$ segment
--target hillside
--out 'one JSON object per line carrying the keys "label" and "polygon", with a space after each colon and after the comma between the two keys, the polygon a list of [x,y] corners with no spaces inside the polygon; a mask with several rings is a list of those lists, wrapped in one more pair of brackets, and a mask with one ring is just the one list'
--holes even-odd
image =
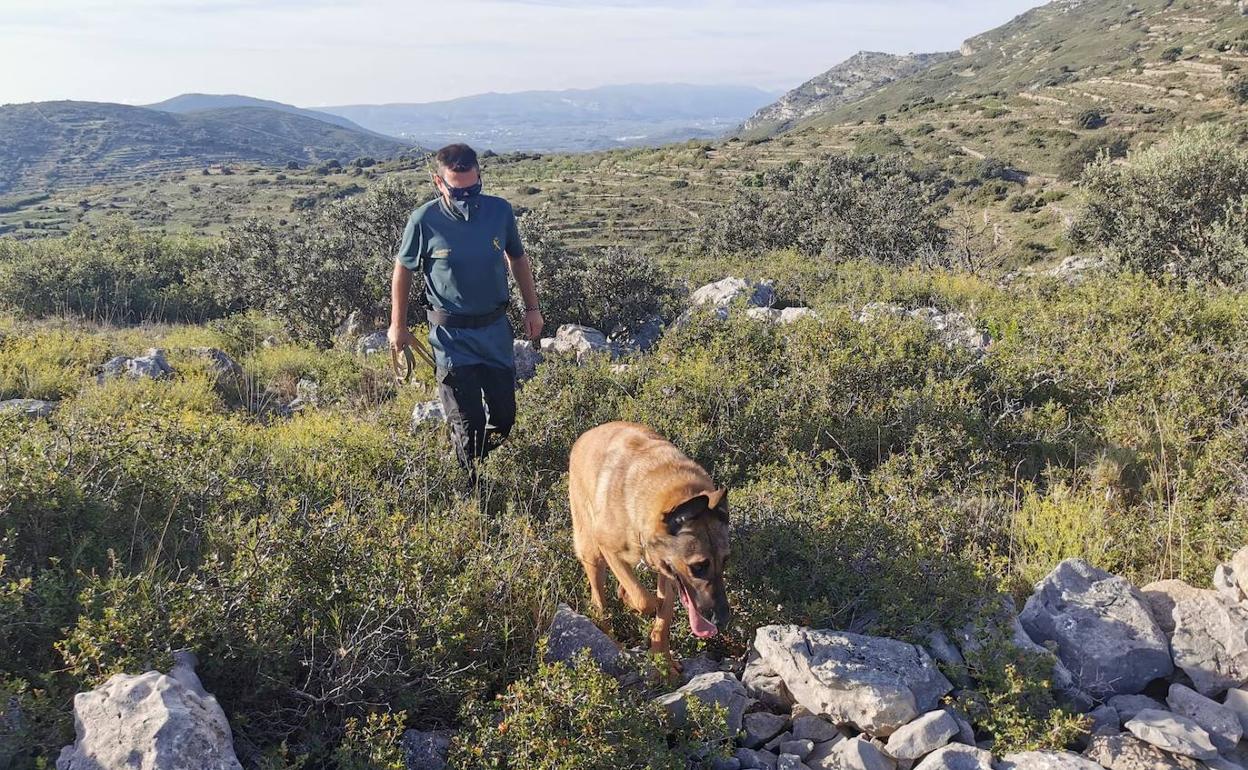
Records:
{"label": "hillside", "polygon": [[299,107],[281,102],[234,94],[221,95],[194,93],[185,93],[154,104],[143,105],[149,109],[181,114],[210,110],[243,107],[261,107],[299,115],[333,124],[346,129],[368,133],[374,133],[343,117],[331,113]]}
{"label": "hillside", "polygon": [[293,161],[301,163],[331,159],[347,160],[361,156],[392,156],[407,148],[399,141],[347,129],[299,115],[258,107],[236,107],[181,115],[137,107],[106,103],[63,101],[0,106],[0,193],[30,191],[145,178],[167,172],[231,163],[283,164]]}
{"label": "hillside", "polygon": [[1248,21],[1243,4],[1228,0],[1147,0],[1126,4],[1113,0],[1057,0],[1021,15],[1005,25],[965,41],[959,56],[897,81],[856,102],[840,105],[801,123],[805,126],[824,126],[873,120],[916,117],[982,124],[995,119],[1024,121],[1031,126],[1069,126],[1082,111],[1097,110],[1107,118],[1109,125],[1131,131],[1163,129],[1197,120],[1239,122],[1245,113],[1230,97],[1229,88],[1248,66]]}
{"label": "hillside", "polygon": [[781,131],[806,118],[824,113],[838,106],[861,100],[891,82],[910,76],[957,55],[953,52],[943,53],[896,55],[886,53],[862,51],[787,93],[777,101],[759,110],[741,125],[741,133],[748,136],[772,134]]}
{"label": "hillside", "polygon": [[749,87],[672,84],[609,85],[600,88],[482,94],[431,103],[333,106],[319,109],[351,120],[379,133],[410,138],[431,146],[459,140],[494,150],[583,151],[652,144],[723,135],[756,109],[774,99],[773,93]]}

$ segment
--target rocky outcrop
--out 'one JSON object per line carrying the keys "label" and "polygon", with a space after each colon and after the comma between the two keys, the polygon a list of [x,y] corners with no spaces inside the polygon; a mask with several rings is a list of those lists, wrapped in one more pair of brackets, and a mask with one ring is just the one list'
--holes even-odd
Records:
{"label": "rocky outcrop", "polygon": [[743,123],[740,131],[752,134],[777,133],[804,119],[863,98],[895,80],[912,75],[957,55],[952,52],[901,55],[862,51],[785,94],[777,101],[761,109]]}
{"label": "rocky outcrop", "polygon": [[116,379],[163,379],[172,375],[174,370],[167,361],[165,350],[151,347],[143,356],[138,357],[116,356],[105,363],[97,379],[100,383]]}
{"label": "rocky outcrop", "polygon": [[760,658],[783,682],[796,701],[814,713],[826,715],[835,723],[846,724],[873,735],[887,736],[922,713],[936,709],[940,698],[952,689],[951,683],[940,673],[934,662],[922,648],[901,641],[849,633],[807,629],[795,626],[764,626],[756,632],[754,647]]}
{"label": "rocky outcrop", "polygon": [[31,419],[43,418],[51,415],[58,402],[24,398],[18,398],[0,401],[0,414],[12,414]]}
{"label": "rocky outcrop", "polygon": [[1058,656],[1083,690],[1100,697],[1141,692],[1152,680],[1170,675],[1173,668],[1167,639],[1155,622],[1140,592],[1123,579],[1102,571],[1079,559],[1067,559],[1039,583],[1023,609],[1019,619],[1030,638],[1037,643],[1054,642]]}
{"label": "rocky outcrop", "polygon": [[77,694],[74,699],[76,742],[64,748],[56,763],[57,770],[112,770],[117,767],[138,770],[242,770],[234,753],[230,726],[215,698],[204,691],[193,670],[194,656],[181,656],[169,676],[153,670],[139,675],[116,674],[95,690]]}

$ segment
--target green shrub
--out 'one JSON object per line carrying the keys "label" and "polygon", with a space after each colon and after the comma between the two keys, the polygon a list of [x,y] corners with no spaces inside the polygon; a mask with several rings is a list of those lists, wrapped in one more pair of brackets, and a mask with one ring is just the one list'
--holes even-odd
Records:
{"label": "green shrub", "polygon": [[1063,151],[1058,161],[1058,175],[1063,179],[1069,181],[1078,180],[1086,166],[1104,156],[1113,159],[1127,157],[1129,142],[1125,135],[1116,133],[1104,133],[1084,138],[1076,144]]}
{"label": "green shrub", "polygon": [[[635,691],[622,690],[614,678],[603,673],[585,651],[571,664],[542,662],[532,676],[514,683],[498,696],[497,710],[476,706],[468,709],[468,732],[455,740],[450,767],[467,770],[482,768],[532,768],[536,770],[684,770],[688,767],[709,767],[711,757],[726,754],[714,746],[726,737],[723,707],[712,709],[694,698],[688,700],[685,724],[671,727],[664,709]],[[697,756],[698,762],[690,766],[690,756]]]}
{"label": "green shrub", "polygon": [[1248,277],[1248,151],[1238,147],[1224,130],[1204,126],[1173,135],[1170,140],[1133,156],[1128,166],[1118,166],[1103,158],[1086,169],[1080,182],[1087,195],[1087,207],[1076,226],[1076,234],[1089,244],[1103,248],[1126,267],[1154,276],[1173,275],[1182,280],[1234,284],[1243,283]]}

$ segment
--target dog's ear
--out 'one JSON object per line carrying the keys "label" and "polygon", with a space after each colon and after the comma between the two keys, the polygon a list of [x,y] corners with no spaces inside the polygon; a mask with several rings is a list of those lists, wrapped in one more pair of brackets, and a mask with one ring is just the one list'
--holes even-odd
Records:
{"label": "dog's ear", "polygon": [[727,489],[717,489],[711,492],[698,494],[677,506],[663,516],[669,535],[675,535],[690,521],[710,511],[726,522],[727,518]]}

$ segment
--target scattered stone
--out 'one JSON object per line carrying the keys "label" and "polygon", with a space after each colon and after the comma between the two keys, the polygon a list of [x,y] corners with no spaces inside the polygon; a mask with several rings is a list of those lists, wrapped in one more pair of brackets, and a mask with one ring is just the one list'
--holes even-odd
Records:
{"label": "scattered stone", "polygon": [[933,710],[900,727],[889,736],[885,749],[886,753],[899,760],[916,760],[944,745],[959,732],[958,724],[951,714],[943,710]]}
{"label": "scattered stone", "polygon": [[1056,642],[1058,657],[1070,671],[1081,689],[1100,697],[1139,692],[1152,680],[1169,675],[1173,670],[1168,641],[1153,619],[1139,592],[1124,579],[1096,568],[1081,559],[1066,559],[1039,582],[1019,618],[1029,637],[1037,643]]}
{"label": "scattered stone", "polygon": [[741,679],[749,694],[772,711],[788,711],[795,701],[781,677],[762,659],[757,650],[750,649]]}
{"label": "scattered stone", "polygon": [[560,326],[554,338],[546,338],[541,341],[541,352],[574,356],[578,363],[584,362],[589,356],[601,353],[612,353],[612,347],[603,333],[594,328],[577,324],[565,324]]}
{"label": "scattered stone", "polygon": [[383,330],[374,332],[360,337],[357,341],[356,348],[357,353],[364,355],[370,355],[389,351],[389,344],[387,332]]}
{"label": "scattered stone", "polygon": [[850,723],[858,729],[876,736],[886,736],[924,712],[934,709],[942,696],[953,688],[927,653],[917,646],[896,640],[832,631],[805,629],[790,625],[775,625],[758,628],[753,646],[770,669],[778,674],[797,701],[815,713],[827,715],[838,724]]}
{"label": "scattered stone", "polygon": [[1245,594],[1241,587],[1234,567],[1230,564],[1222,563],[1215,568],[1212,580],[1214,589],[1233,603],[1239,603],[1245,601]]}
{"label": "scattered stone", "polygon": [[915,766],[915,770],[992,770],[992,756],[990,752],[976,747],[955,743],[944,746],[932,752]]}
{"label": "scattered stone", "polygon": [[1118,712],[1122,725],[1135,718],[1139,712],[1146,710],[1166,710],[1166,706],[1158,700],[1148,696],[1138,694],[1134,695],[1123,695],[1111,697],[1106,703],[1111,706]]}
{"label": "scattered stone", "polygon": [[954,311],[946,312],[934,307],[922,307],[909,310],[893,303],[872,302],[866,305],[854,315],[854,320],[864,324],[874,322],[883,317],[910,318],[922,322],[934,331],[944,342],[947,347],[966,349],[981,355],[986,352],[992,342],[991,337],[978,329],[964,314]]}
{"label": "scattered stone", "polygon": [[1064,751],[1028,751],[1004,755],[1002,760],[997,766],[997,770],[1102,770],[1098,764],[1075,753]]}
{"label": "scattered stone", "polygon": [[1245,734],[1248,734],[1248,689],[1240,688],[1231,688],[1226,693],[1223,700],[1223,705],[1234,712],[1240,720],[1241,726]]}
{"label": "scattered stone", "polygon": [[743,719],[744,737],[741,744],[747,748],[756,749],[763,745],[782,732],[788,721],[784,716],[763,711],[746,714]]}
{"label": "scattered stone", "polygon": [[1147,743],[1126,732],[1115,736],[1093,736],[1085,755],[1089,758],[1108,770],[1205,770],[1205,765],[1198,761],[1188,757],[1171,754]]}
{"label": "scattered stone", "polygon": [[56,763],[57,770],[99,770],[103,768],[193,768],[207,770],[242,770],[233,748],[231,730],[225,715],[214,697],[205,693],[193,669],[193,657],[179,656],[177,676],[151,671],[138,675],[116,674],[97,689],[75,695],[74,702],[76,741],[63,749]]}
{"label": "scattered stone", "polygon": [[955,675],[954,679],[965,678],[965,660],[957,647],[944,632],[938,629],[930,633],[927,638],[926,649],[934,659],[958,671],[961,677]]}
{"label": "scattered stone", "polygon": [[23,398],[0,401],[0,414],[14,414],[31,419],[47,417],[55,410],[58,402]]}
{"label": "scattered stone", "polygon": [[1084,278],[1087,273],[1104,268],[1107,264],[1104,258],[1098,255],[1073,255],[1063,259],[1059,265],[1048,271],[1050,276],[1072,282],[1076,282]]}
{"label": "scattered stone", "polygon": [[421,731],[410,729],[404,732],[399,745],[404,753],[406,770],[444,770],[451,743],[451,733],[447,731]]}
{"label": "scattered stone", "polygon": [[1154,620],[1164,633],[1168,635],[1172,634],[1174,629],[1173,610],[1176,602],[1201,594],[1205,589],[1197,589],[1180,580],[1171,579],[1152,582],[1141,589],[1141,594]]}
{"label": "scattered stone", "polygon": [[1173,612],[1175,627],[1171,644],[1175,664],[1192,680],[1194,688],[1203,695],[1212,697],[1225,690],[1248,683],[1248,606],[1234,604],[1218,593],[1208,592],[1177,602]]}
{"label": "scattered stone", "polygon": [[1173,712],[1189,718],[1207,732],[1214,746],[1221,752],[1233,750],[1243,736],[1243,729],[1238,715],[1235,711],[1179,683],[1175,683],[1170,686],[1167,703]]}
{"label": "scattered stone", "polygon": [[1206,732],[1194,721],[1186,717],[1166,711],[1146,709],[1125,724],[1126,729],[1138,738],[1171,753],[1187,756],[1197,759],[1207,759],[1216,756],[1218,752]]}
{"label": "scattered stone", "polygon": [[791,739],[780,744],[779,749],[781,756],[786,755],[795,755],[799,760],[803,760],[813,752],[814,746],[814,742],[807,739]]}
{"label": "scattered stone", "polygon": [[412,422],[413,428],[427,422],[446,422],[446,417],[445,412],[442,402],[438,399],[427,401],[419,402],[414,406],[412,414]]}
{"label": "scattered stone", "polygon": [[191,350],[197,357],[205,359],[208,363],[208,372],[214,379],[214,383],[218,386],[239,382],[243,374],[242,368],[235,360],[222,350],[210,347],[196,347]]}
{"label": "scattered stone", "polygon": [[816,742],[812,751],[805,760],[808,765],[816,768],[821,767],[825,764],[837,745],[841,742],[848,739],[844,734],[838,731],[837,736],[832,740],[820,742]]}
{"label": "scattered stone", "polygon": [[734,754],[734,758],[738,760],[742,770],[776,770],[777,756],[770,752],[745,748],[738,748]]}
{"label": "scattered stone", "polygon": [[817,770],[896,770],[896,762],[881,751],[869,741],[860,736],[837,742],[827,754],[819,759],[816,764],[813,759],[809,766]]}
{"label": "scattered stone", "polygon": [[532,378],[536,375],[537,365],[542,362],[543,358],[542,354],[529,340],[513,340],[513,356],[517,382],[522,382]]}
{"label": "scattered stone", "polygon": [[[1092,724],[1089,732],[1094,735],[1110,735],[1119,733],[1121,729],[1121,717],[1117,709],[1108,704],[1104,704],[1088,713],[1092,720]],[[1122,697],[1135,697],[1133,696],[1118,696]]]}
{"label": "scattered stone", "polygon": [[956,710],[950,707],[946,707],[945,709],[955,721],[958,726],[958,733],[955,739],[961,743],[972,746],[976,745],[975,736],[973,727],[967,718]]}
{"label": "scattered stone", "polygon": [[769,307],[775,303],[774,282],[769,280],[751,282],[735,277],[728,277],[699,288],[692,293],[689,300],[691,305],[710,305],[718,307],[726,307],[743,297],[751,307]]}
{"label": "scattered stone", "polygon": [[686,697],[695,696],[707,704],[721,704],[727,710],[726,725],[730,735],[736,735],[741,729],[744,711],[755,702],[747,694],[741,683],[730,674],[723,672],[714,672],[700,675],[674,692],[658,697],[655,701],[666,707],[673,718],[679,723],[684,720]]}
{"label": "scattered stone", "polygon": [[561,662],[570,663],[580,650],[588,650],[590,655],[604,672],[618,678],[624,676],[629,669],[618,645],[586,616],[577,613],[565,604],[560,604],[550,626],[545,657],[546,662]]}
{"label": "scattered stone", "polygon": [[163,379],[172,375],[174,371],[167,361],[164,349],[149,348],[144,356],[136,357],[116,356],[105,363],[96,381],[101,382],[121,378],[134,380],[141,379]]}
{"label": "scattered stone", "polygon": [[802,762],[800,757],[794,754],[788,753],[781,753],[778,758],[776,766],[776,770],[808,770],[807,766]]}
{"label": "scattered stone", "polygon": [[792,732],[794,740],[811,740],[814,744],[837,739],[841,734],[837,727],[819,716],[811,714],[806,714],[799,716],[795,716],[792,720],[793,725]]}
{"label": "scattered stone", "polygon": [[818,319],[819,315],[812,309],[807,307],[793,307],[781,309],[766,307],[751,307],[746,310],[746,316],[750,318],[785,325],[809,318]]}
{"label": "scattered stone", "polygon": [[1229,563],[1238,587],[1239,587],[1241,594],[1248,596],[1248,546],[1244,546],[1234,555]]}

